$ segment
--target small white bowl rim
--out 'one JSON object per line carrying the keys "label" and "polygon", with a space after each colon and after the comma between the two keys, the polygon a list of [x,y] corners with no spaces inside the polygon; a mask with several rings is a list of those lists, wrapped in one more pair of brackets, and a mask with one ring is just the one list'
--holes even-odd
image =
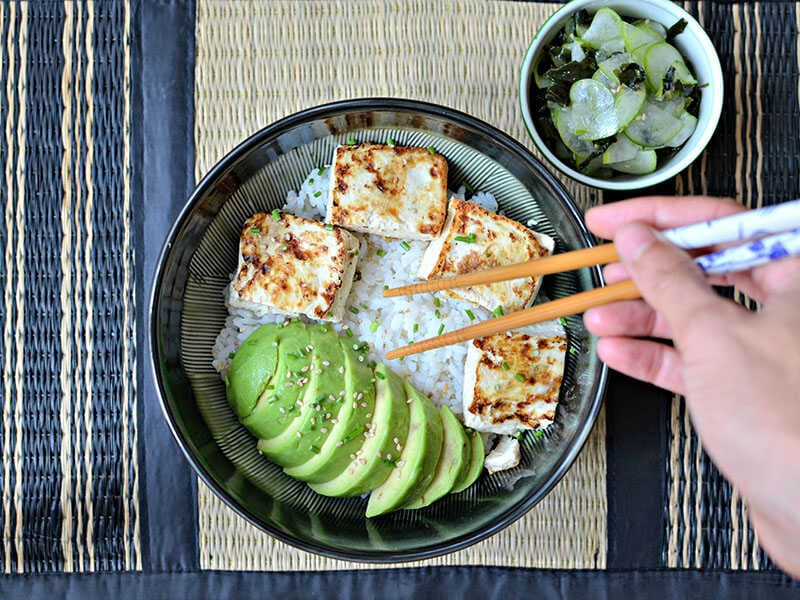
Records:
{"label": "small white bowl rim", "polygon": [[[633,190],[653,186],[675,176],[689,166],[706,148],[717,127],[721,115],[724,93],[724,86],[722,70],[718,55],[709,37],[694,17],[670,0],[572,0],[561,7],[548,18],[536,32],[525,54],[520,71],[518,94],[522,116],[527,131],[537,148],[552,165],[568,176],[587,185],[609,190]],[[714,93],[704,94],[703,101],[711,101],[711,111],[704,121],[698,123],[699,131],[690,138],[683,150],[689,150],[678,160],[674,160],[650,174],[622,179],[601,179],[588,176],[573,169],[554,155],[541,138],[532,120],[528,97],[530,74],[534,59],[544,42],[551,32],[561,26],[568,17],[582,8],[600,8],[604,6],[616,7],[621,12],[626,12],[620,5],[635,6],[640,13],[647,4],[661,9],[675,16],[675,20],[685,18],[688,24],[685,33],[693,33],[693,37],[701,46],[700,51],[708,64],[711,77],[708,82],[708,89]]]}

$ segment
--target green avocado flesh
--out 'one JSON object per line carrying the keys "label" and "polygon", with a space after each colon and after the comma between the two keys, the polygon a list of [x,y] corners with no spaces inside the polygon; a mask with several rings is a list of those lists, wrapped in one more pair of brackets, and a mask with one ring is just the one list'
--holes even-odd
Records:
{"label": "green avocado flesh", "polygon": [[296,319],[285,323],[265,325],[254,331],[233,356],[226,380],[227,398],[242,423],[258,440],[258,449],[266,458],[283,467],[287,475],[308,483],[313,490],[325,496],[350,497],[371,492],[365,515],[372,517],[403,508],[423,508],[450,492],[461,491],[473,483],[482,472],[484,455],[481,437],[469,435],[448,407],[439,413],[429,398],[385,366],[368,361],[368,346],[340,336],[328,325],[308,325]]}
{"label": "green avocado flesh", "polygon": [[467,435],[470,441],[470,455],[469,459],[465,465],[465,469],[460,473],[451,490],[451,493],[458,493],[470,487],[479,477],[483,469],[485,457],[485,451],[483,441],[479,433],[475,431],[471,431]]}
{"label": "green avocado flesh", "polygon": [[384,378],[376,377],[375,385],[376,389],[375,407],[370,429],[373,434],[366,439],[356,460],[350,461],[342,473],[326,482],[311,484],[311,488],[318,493],[329,496],[356,496],[371,490],[385,481],[405,444],[408,433],[409,412],[402,380],[393,372],[380,363],[374,372],[382,374]]}
{"label": "green avocado flesh", "polygon": [[444,435],[441,454],[432,481],[419,497],[406,504],[404,508],[415,509],[427,506],[450,492],[464,465],[469,459],[471,447],[463,427],[449,408],[445,406],[441,410],[441,417]]}

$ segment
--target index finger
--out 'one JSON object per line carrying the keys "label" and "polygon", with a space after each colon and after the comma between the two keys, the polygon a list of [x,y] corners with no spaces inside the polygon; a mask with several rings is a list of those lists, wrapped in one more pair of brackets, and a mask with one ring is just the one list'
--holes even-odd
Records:
{"label": "index finger", "polygon": [[618,229],[629,222],[639,222],[660,230],[671,228],[726,216],[747,210],[732,199],[703,196],[651,196],[622,201],[592,208],[587,211],[585,217],[588,228],[596,235],[604,239],[613,239]]}

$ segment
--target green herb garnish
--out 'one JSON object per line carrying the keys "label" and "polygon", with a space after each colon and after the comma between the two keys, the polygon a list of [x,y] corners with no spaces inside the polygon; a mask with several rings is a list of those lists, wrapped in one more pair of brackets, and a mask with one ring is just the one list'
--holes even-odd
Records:
{"label": "green herb garnish", "polygon": [[492,315],[496,318],[504,315],[503,306],[499,305],[493,310]]}
{"label": "green herb garnish", "polygon": [[439,309],[436,309],[434,314],[437,319],[442,319],[442,314]]}
{"label": "green herb garnish", "polygon": [[317,172],[318,175],[320,176],[324,174],[325,168],[326,167],[320,167]]}
{"label": "green herb garnish", "polygon": [[370,325],[369,329],[370,329],[371,332],[375,332],[379,328],[379,324],[377,321],[373,321]]}
{"label": "green herb garnish", "polygon": [[516,379],[521,382],[525,382],[526,380],[525,376],[520,373],[516,373],[515,376]]}
{"label": "green herb garnish", "polygon": [[474,189],[472,187],[467,181],[463,182],[463,186],[464,186],[466,191],[470,193],[474,193]]}
{"label": "green herb garnish", "polygon": [[412,331],[415,333],[418,332],[419,328],[419,324],[418,323],[414,323],[412,327]]}
{"label": "green herb garnish", "polygon": [[375,371],[375,376],[380,379],[385,380],[386,378],[384,374],[378,371]]}
{"label": "green herb garnish", "polygon": [[330,224],[327,224],[325,227],[326,230],[328,231],[332,231],[334,230],[334,226]]}
{"label": "green herb garnish", "polygon": [[382,257],[386,254],[385,250],[379,248],[376,251],[377,256]]}
{"label": "green herb garnish", "polygon": [[348,337],[354,337],[354,333],[353,332],[350,328],[346,328],[348,329],[345,329],[345,332]]}
{"label": "green herb garnish", "polygon": [[443,332],[445,328],[445,324],[443,322],[439,327],[437,333],[437,335],[441,335]]}
{"label": "green herb garnish", "polygon": [[313,195],[313,197],[318,198],[322,195],[322,192],[320,191],[316,191]]}
{"label": "green herb garnish", "polygon": [[472,321],[476,318],[473,312],[469,309],[465,309],[465,312],[470,321]]}
{"label": "green herb garnish", "polygon": [[407,241],[403,240],[405,241],[401,241],[399,245],[404,251],[408,251],[410,250],[410,246]]}
{"label": "green herb garnish", "polygon": [[439,298],[438,297],[434,297],[433,302],[435,307],[441,307],[441,302]]}
{"label": "green herb garnish", "polygon": [[466,236],[456,236],[453,238],[455,241],[467,243],[475,243],[477,235],[474,233],[475,232],[471,233]]}
{"label": "green herb garnish", "polygon": [[562,326],[565,327],[567,326],[567,322],[565,318],[563,317],[559,317],[559,321]]}
{"label": "green herb garnish", "polygon": [[259,233],[261,232],[261,228],[259,227],[251,227],[249,231],[252,233]]}
{"label": "green herb garnish", "polygon": [[359,314],[359,312],[360,312],[358,308],[354,306],[351,306],[347,309],[353,314]]}
{"label": "green herb garnish", "polygon": [[350,145],[356,145],[356,141],[353,137],[347,139],[347,144]]}
{"label": "green herb garnish", "polygon": [[435,155],[436,154],[436,150],[434,146],[430,146],[426,149],[428,149],[428,151],[431,155]]}
{"label": "green herb garnish", "polygon": [[280,221],[281,217],[280,213],[278,209],[273,209],[271,213],[272,217],[275,222]]}
{"label": "green herb garnish", "polygon": [[393,138],[389,137],[391,138],[388,138],[387,143],[388,146],[393,147],[395,146],[395,142]]}
{"label": "green herb garnish", "polygon": [[230,359],[233,359],[235,356],[235,352],[231,352],[228,354],[228,358]]}
{"label": "green herb garnish", "polygon": [[544,431],[540,429],[539,430],[535,430],[532,435],[536,438],[540,438],[544,436]]}
{"label": "green herb garnish", "polygon": [[670,42],[677,36],[683,32],[688,24],[685,19],[682,18],[668,28],[666,36],[665,41]]}
{"label": "green herb garnish", "polygon": [[502,364],[502,368],[505,370],[510,370],[510,366],[507,362],[503,362]]}

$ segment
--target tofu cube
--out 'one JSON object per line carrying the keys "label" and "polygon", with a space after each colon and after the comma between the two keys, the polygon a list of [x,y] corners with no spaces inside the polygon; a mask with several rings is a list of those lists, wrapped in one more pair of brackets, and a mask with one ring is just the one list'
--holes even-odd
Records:
{"label": "tofu cube", "polygon": [[[423,279],[436,279],[534,260],[553,254],[554,240],[548,236],[532,231],[512,219],[497,214],[469,201],[454,198],[450,200],[444,232],[430,244],[424,254],[417,275]],[[517,311],[532,304],[541,283],[541,277],[528,277],[512,280],[454,289],[444,292],[453,297],[471,302],[492,311],[499,306],[506,312]]]}
{"label": "tofu cube", "polygon": [[502,434],[513,434],[522,430],[547,428],[554,420],[562,380],[568,342],[564,331],[556,321],[547,324],[473,340],[468,346],[463,391],[464,425],[480,431]]}
{"label": "tofu cube", "polygon": [[330,190],[325,221],[356,231],[395,238],[430,240],[441,232],[446,217],[448,164],[444,156],[419,148],[366,143],[358,145],[337,147],[333,161]]}
{"label": "tofu cube", "polygon": [[359,241],[354,235],[338,227],[326,228],[325,224],[286,213],[258,213],[249,218],[243,227],[240,239],[238,268],[229,289],[229,307],[244,308],[257,312],[300,314],[319,320],[341,321],[355,273]]}

